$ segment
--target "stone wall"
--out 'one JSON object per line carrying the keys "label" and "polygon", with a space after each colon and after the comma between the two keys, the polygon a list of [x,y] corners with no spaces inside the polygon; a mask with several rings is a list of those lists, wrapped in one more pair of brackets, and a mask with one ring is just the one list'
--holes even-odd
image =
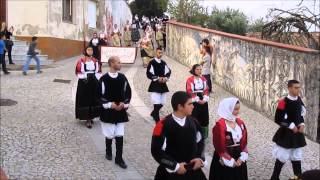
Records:
{"label": "stone wall", "polygon": [[181,23],[174,21],[169,21],[167,25],[167,47],[166,51],[167,55],[184,64],[190,66],[200,61],[200,55],[199,53],[200,43],[203,38],[208,38],[215,46],[215,52],[213,55],[216,60],[216,68],[211,70],[215,76],[215,83],[242,99],[242,101],[249,105],[253,108],[271,117],[273,117],[277,104],[278,99],[287,94],[286,87],[287,80],[292,79],[296,79],[300,81],[302,86],[302,91],[301,95],[306,105],[308,113],[305,119],[307,126],[306,133],[312,140],[316,140],[317,136],[317,130],[319,122],[318,118],[319,112],[319,101],[320,87],[319,83],[320,77],[320,56],[318,51],[310,49],[283,44],[226,33]]}

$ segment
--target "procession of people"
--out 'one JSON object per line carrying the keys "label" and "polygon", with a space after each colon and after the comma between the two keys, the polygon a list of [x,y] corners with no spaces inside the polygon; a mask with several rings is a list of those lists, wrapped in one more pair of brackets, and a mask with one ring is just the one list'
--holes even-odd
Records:
{"label": "procession of people", "polygon": [[[151,155],[158,164],[154,179],[159,180],[248,180],[248,161],[250,157],[248,146],[248,131],[245,120],[239,117],[242,102],[236,97],[227,97],[221,100],[216,110],[219,117],[216,121],[209,118],[210,111],[209,102],[212,98],[214,75],[211,70],[215,63],[214,55],[215,47],[208,39],[201,40],[200,53],[201,59],[190,68],[190,77],[185,77],[185,88],[173,93],[170,103],[172,111],[164,117],[159,116],[161,109],[167,104],[166,100],[171,88],[167,85],[174,70],[163,58],[165,46],[165,33],[160,19],[152,17],[151,20],[143,15],[141,22],[136,15],[130,25],[129,21],[123,28],[114,23],[111,34],[99,33],[95,32],[84,51],[82,57],[77,60],[75,67],[75,73],[78,80],[75,107],[75,118],[85,122],[85,126],[90,129],[95,125],[94,118],[99,118],[101,129],[105,142],[105,158],[111,162],[113,158],[112,145],[114,140],[116,149],[114,161],[116,165],[124,169],[128,167],[123,155],[125,124],[131,120],[128,114],[132,94],[130,84],[125,74],[121,72],[121,59],[117,56],[113,56],[108,59],[108,70],[104,69],[101,60],[101,46],[126,47],[132,47],[139,48],[145,76],[151,82],[145,92],[150,94],[150,100],[153,105],[150,115],[154,123],[153,132],[151,136]],[[305,127],[304,118],[306,111],[305,105],[300,97],[300,82],[294,79],[287,81],[288,95],[279,100],[275,115],[275,122],[280,126],[273,138],[274,145],[272,153],[275,159],[273,173],[269,175],[271,180],[278,180],[283,166],[286,162],[291,161],[294,176],[291,180],[298,180],[302,173],[302,147],[306,146],[304,131]],[[35,51],[37,43],[37,37],[33,37],[30,45],[26,62],[23,68],[23,74],[27,75],[30,61],[33,57],[37,63],[37,73],[41,73],[39,60]],[[5,44],[6,34],[0,34],[0,55],[3,72],[8,75],[4,55],[11,47]],[[214,149],[209,149],[213,154],[211,165],[209,165],[204,153],[208,147],[206,143],[211,134]],[[209,177],[202,171],[205,166],[210,167]],[[214,122],[214,126],[210,127],[210,121]],[[14,64],[11,59],[9,64]]]}
{"label": "procession of people", "polygon": [[[210,167],[209,180],[248,180],[247,165],[249,157],[248,140],[248,131],[245,121],[239,117],[241,102],[237,97],[229,97],[222,99],[217,110],[219,118],[213,127],[210,127],[209,108],[210,93],[214,92],[212,85],[212,73],[211,69],[215,62],[213,58],[214,46],[207,38],[202,40],[200,51],[201,59],[199,64],[194,64],[190,70],[191,76],[186,78],[186,90],[175,92],[171,98],[172,113],[160,118],[160,110],[166,103],[166,97],[169,91],[168,82],[173,71],[163,58],[163,35],[159,35],[161,28],[155,25],[155,30],[149,25],[147,20],[141,24],[135,18],[133,23],[125,26],[124,33],[124,47],[132,46],[135,42],[130,40],[135,30],[142,26],[144,30],[139,41],[143,65],[146,69],[146,78],[150,79],[150,84],[146,92],[150,93],[153,109],[150,114],[155,124],[152,137],[151,150],[153,158],[159,163],[154,179],[159,180],[198,180],[207,179],[201,168],[205,166]],[[106,151],[105,158],[112,161],[112,142],[115,138],[116,146],[115,163],[125,169],[127,165],[123,158],[123,148],[124,126],[129,120],[127,111],[130,105],[131,95],[130,85],[124,74],[120,73],[120,57],[111,57],[108,61],[110,70],[101,77],[100,57],[95,55],[95,45],[99,44],[96,33],[90,44],[86,50],[84,58],[80,59],[77,65],[77,74],[79,79],[76,108],[76,117],[86,120],[88,129],[92,127],[92,118],[100,116],[102,132],[105,137]],[[273,180],[278,180],[282,167],[286,161],[291,160],[293,167],[294,175],[293,179],[297,179],[301,174],[302,147],[306,145],[304,137],[304,122],[303,117],[306,113],[306,109],[299,95],[299,82],[291,79],[288,83],[289,96],[280,100],[275,116],[275,121],[281,126],[273,138],[275,145],[273,154],[276,159],[273,174],[269,176]],[[212,132],[213,154],[211,165],[208,165],[204,155],[204,151],[206,147],[206,140]],[[121,35],[115,24],[112,37],[113,45],[118,47]],[[100,114],[95,114],[97,105]],[[156,39],[156,44],[153,44],[152,39]],[[89,90],[96,87],[97,91]],[[81,95],[84,92],[86,96]],[[86,98],[90,97],[91,101]],[[79,103],[82,101],[87,103]]]}

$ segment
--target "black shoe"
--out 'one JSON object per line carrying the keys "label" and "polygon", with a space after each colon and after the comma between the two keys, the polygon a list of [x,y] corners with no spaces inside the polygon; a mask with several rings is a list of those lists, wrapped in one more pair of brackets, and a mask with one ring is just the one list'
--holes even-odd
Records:
{"label": "black shoe", "polygon": [[41,74],[43,72],[41,70],[37,72],[37,74]]}
{"label": "black shoe", "polygon": [[5,76],[6,75],[10,74],[10,72],[8,71],[4,71]]}
{"label": "black shoe", "polygon": [[23,75],[27,75],[27,73],[26,72],[22,72]]}
{"label": "black shoe", "polygon": [[13,63],[9,63],[9,64],[14,65],[16,63],[11,62]]}
{"label": "black shoe", "polygon": [[105,157],[106,159],[111,161],[112,159],[112,154],[106,154]]}
{"label": "black shoe", "polygon": [[124,169],[128,168],[127,167],[127,166],[123,159],[122,158],[118,160],[115,160],[115,163],[120,167]]}
{"label": "black shoe", "polygon": [[90,120],[87,120],[86,125],[87,128],[91,129],[92,128],[92,124],[91,124]]}

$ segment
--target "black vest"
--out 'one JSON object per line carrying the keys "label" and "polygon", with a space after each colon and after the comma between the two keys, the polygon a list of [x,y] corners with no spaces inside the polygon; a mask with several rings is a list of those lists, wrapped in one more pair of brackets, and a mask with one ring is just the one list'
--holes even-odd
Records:
{"label": "black vest", "polygon": [[[109,102],[115,102],[117,103],[124,102],[125,98],[125,90],[128,83],[124,75],[120,73],[118,73],[118,77],[114,78],[110,77],[108,73],[107,73],[100,79],[103,81],[105,88],[105,92],[103,96],[102,94],[102,98],[106,99]],[[100,116],[100,120],[106,123],[115,123],[128,122],[128,116],[126,110],[117,111],[112,109],[104,109],[103,107],[103,109]]]}

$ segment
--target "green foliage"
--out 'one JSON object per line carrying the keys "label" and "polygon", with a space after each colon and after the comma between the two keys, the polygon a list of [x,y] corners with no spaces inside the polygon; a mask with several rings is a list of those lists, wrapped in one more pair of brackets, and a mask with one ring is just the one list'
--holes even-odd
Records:
{"label": "green foliage", "polygon": [[243,13],[238,10],[235,10],[228,8],[225,10],[219,10],[216,8],[214,8],[208,20],[208,27],[212,29],[216,29],[217,30],[235,34],[244,35],[247,31],[248,23],[247,18]]}
{"label": "green foliage", "polygon": [[138,14],[139,17],[141,17],[144,15],[148,17],[155,16],[159,17],[163,15],[163,13],[167,11],[168,0],[134,0],[136,1],[132,1],[129,5],[133,15]]}
{"label": "green foliage", "polygon": [[197,0],[181,0],[177,1],[171,0],[173,1],[170,1],[168,6],[168,10],[171,16],[175,18],[178,21],[191,24],[198,25],[205,25],[208,18],[208,14],[206,9],[200,6]]}
{"label": "green foliage", "polygon": [[202,8],[197,0],[171,0],[168,6],[168,10],[172,17],[176,19],[177,21],[201,26],[204,27],[235,34],[243,35],[247,32],[248,24],[247,18],[243,13],[238,10],[235,10],[228,8],[225,10],[219,10],[215,7],[212,11],[210,15],[207,10],[208,9]]}
{"label": "green foliage", "polygon": [[264,18],[261,18],[256,20],[251,24],[250,24],[248,28],[248,32],[262,32],[264,25],[266,24],[264,20],[262,19]]}

